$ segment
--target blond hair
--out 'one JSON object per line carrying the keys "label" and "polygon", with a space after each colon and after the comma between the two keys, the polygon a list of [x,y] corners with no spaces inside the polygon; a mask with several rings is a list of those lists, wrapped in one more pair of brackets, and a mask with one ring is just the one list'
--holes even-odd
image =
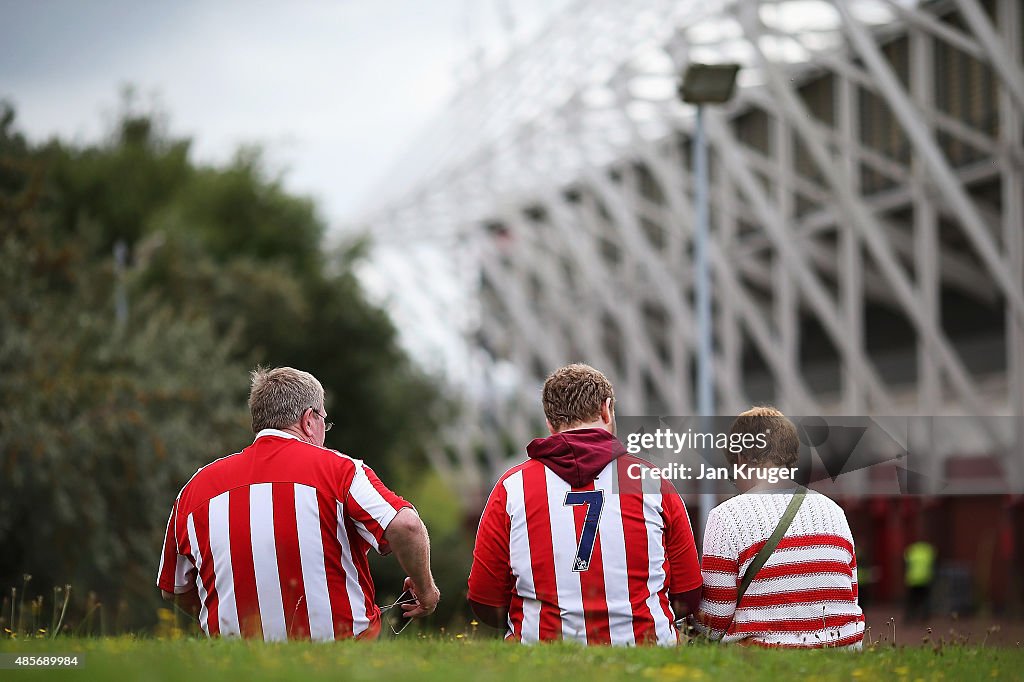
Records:
{"label": "blond hair", "polygon": [[282,429],[297,423],[304,411],[311,407],[322,411],[324,404],[324,390],[319,381],[309,373],[289,367],[282,367],[270,369],[258,366],[251,373],[251,388],[248,403],[252,420],[252,428],[255,433],[267,428]]}
{"label": "blond hair", "polygon": [[733,434],[750,434],[754,436],[763,435],[765,447],[754,446],[744,448],[738,452],[734,452],[730,449],[725,452],[730,464],[735,464],[742,458],[741,462],[755,466],[784,467],[791,467],[798,460],[800,444],[796,428],[790,420],[777,408],[770,406],[756,406],[738,415],[730,429],[730,443],[733,442]]}
{"label": "blond hair", "polygon": [[545,415],[553,430],[558,431],[580,424],[592,422],[600,417],[602,404],[609,399],[614,400],[614,392],[611,384],[603,373],[586,364],[571,364],[555,371],[547,377],[543,387],[542,400]]}

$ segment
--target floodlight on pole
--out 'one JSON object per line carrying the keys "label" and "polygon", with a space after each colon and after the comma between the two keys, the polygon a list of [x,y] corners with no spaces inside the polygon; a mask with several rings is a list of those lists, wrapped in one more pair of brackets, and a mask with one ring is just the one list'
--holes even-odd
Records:
{"label": "floodlight on pole", "polygon": [[706,104],[721,104],[730,100],[734,92],[736,80],[740,65],[735,63],[721,64],[713,64],[691,63],[686,69],[679,87],[679,95],[682,101],[686,103],[699,105]]}
{"label": "floodlight on pole", "polygon": [[[693,169],[695,189],[695,232],[694,236],[695,292],[698,343],[697,364],[697,389],[696,404],[702,433],[710,432],[715,409],[712,378],[712,331],[710,281],[708,265],[709,217],[709,186],[706,136],[704,121],[704,105],[725,103],[733,96],[739,64],[706,64],[692,63],[687,68],[679,86],[679,96],[683,102],[696,105],[696,118],[693,145]],[[703,537],[710,511],[715,502],[714,482],[706,479],[701,479],[699,500],[700,508],[699,534]],[[716,465],[709,461],[711,453],[709,448],[704,448],[703,457],[711,466]]]}

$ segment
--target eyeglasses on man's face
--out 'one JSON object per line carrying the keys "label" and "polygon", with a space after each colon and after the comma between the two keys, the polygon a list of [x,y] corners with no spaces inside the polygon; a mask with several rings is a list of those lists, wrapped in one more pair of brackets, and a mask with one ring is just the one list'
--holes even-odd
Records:
{"label": "eyeglasses on man's face", "polygon": [[324,421],[325,426],[324,430],[325,432],[330,431],[333,426],[333,422],[326,422],[326,414],[321,414],[315,407],[311,406],[308,408]]}

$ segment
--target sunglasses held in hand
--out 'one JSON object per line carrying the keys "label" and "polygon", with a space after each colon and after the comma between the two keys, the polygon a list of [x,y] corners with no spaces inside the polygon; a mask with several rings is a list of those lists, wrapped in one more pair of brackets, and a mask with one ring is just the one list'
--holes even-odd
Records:
{"label": "sunglasses held in hand", "polygon": [[389,627],[394,635],[399,635],[410,623],[413,619],[405,616],[403,610],[399,607],[404,604],[414,604],[418,601],[410,590],[406,589],[393,604],[380,607],[382,612],[390,612],[386,614],[386,619]]}

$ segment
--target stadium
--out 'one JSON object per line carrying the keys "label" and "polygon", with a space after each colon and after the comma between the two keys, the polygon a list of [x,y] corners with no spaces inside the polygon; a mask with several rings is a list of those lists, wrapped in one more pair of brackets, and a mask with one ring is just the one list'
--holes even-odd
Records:
{"label": "stadium", "polygon": [[[460,382],[469,406],[431,462],[452,484],[467,492],[467,514],[476,514],[491,484],[543,427],[537,395],[546,373],[567,362],[586,361],[614,376],[620,415],[697,415],[700,314],[694,287],[699,182],[692,169],[698,107],[679,101],[678,78],[692,65],[734,63],[740,66],[735,95],[726,103],[704,106],[709,156],[709,264],[711,276],[713,414],[728,415],[765,401],[795,415],[903,415],[936,423],[919,464],[925,482],[908,496],[893,462],[853,472],[828,489],[846,508],[862,553],[872,567],[872,599],[895,600],[903,593],[903,547],[920,536],[937,546],[947,609],[1019,611],[1021,579],[1009,569],[1024,557],[1024,469],[1021,458],[1024,387],[1024,205],[1022,178],[1024,8],[1016,0],[840,1],[573,2],[530,42],[517,46],[501,63],[477,69],[431,128],[401,158],[356,226],[374,234],[378,289],[395,304],[410,347]],[[682,489],[694,521],[708,498]],[[457,325],[457,335],[439,333],[439,320]]]}

